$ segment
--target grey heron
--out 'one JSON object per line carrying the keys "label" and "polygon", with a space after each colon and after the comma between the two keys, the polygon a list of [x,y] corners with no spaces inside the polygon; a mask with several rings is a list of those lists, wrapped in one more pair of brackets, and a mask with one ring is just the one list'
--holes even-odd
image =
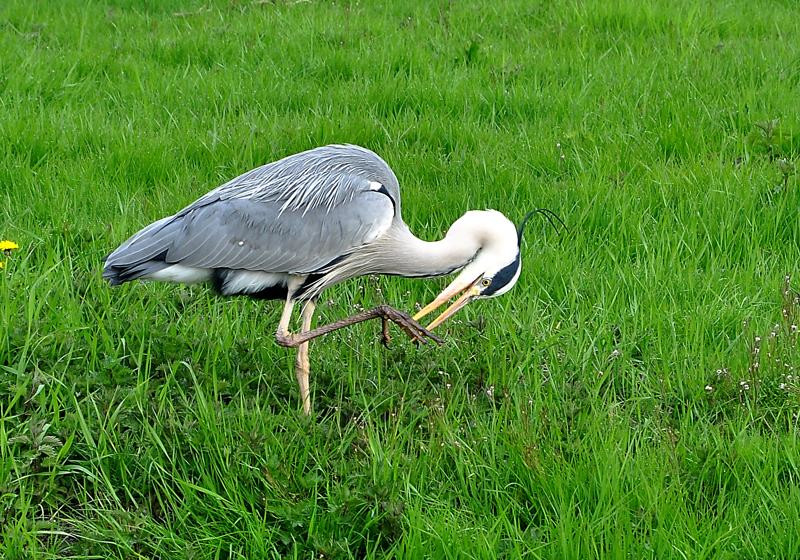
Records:
{"label": "grey heron", "polygon": [[[454,222],[442,240],[427,243],[413,235],[401,217],[401,203],[398,180],[386,162],[372,151],[355,145],[330,145],[312,149],[251,170],[214,189],[175,214],[154,222],[129,238],[106,258],[102,276],[113,285],[139,279],[186,283],[209,282],[220,295],[286,300],[275,337],[280,345],[297,348],[295,371],[304,412],[310,415],[309,366],[309,340],[354,323],[382,318],[384,341],[388,341],[388,320],[398,324],[411,338],[424,343],[431,339],[442,342],[430,331],[474,299],[500,296],[512,288],[521,274],[520,243],[526,217],[519,229],[499,211],[470,211]],[[377,274],[427,278],[459,272],[455,279],[430,303],[413,316],[385,305],[318,328],[311,329],[316,300],[323,289],[359,275]],[[455,301],[425,328],[417,322],[455,297]],[[300,331],[292,332],[289,324],[297,301],[302,302]]]}

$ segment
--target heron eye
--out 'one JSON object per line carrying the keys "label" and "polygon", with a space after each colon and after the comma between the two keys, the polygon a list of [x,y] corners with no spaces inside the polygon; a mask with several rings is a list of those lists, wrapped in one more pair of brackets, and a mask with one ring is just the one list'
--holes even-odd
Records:
{"label": "heron eye", "polygon": [[493,281],[489,278],[485,278],[481,281],[481,285],[484,287],[488,287],[492,282]]}

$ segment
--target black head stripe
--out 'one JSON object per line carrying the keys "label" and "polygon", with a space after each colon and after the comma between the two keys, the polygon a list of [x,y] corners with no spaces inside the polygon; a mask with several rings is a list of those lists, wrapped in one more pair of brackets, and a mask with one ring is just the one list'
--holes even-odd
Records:
{"label": "black head stripe", "polygon": [[510,264],[498,271],[493,278],[491,284],[480,294],[483,296],[490,296],[508,284],[514,277],[520,265],[520,253],[518,252],[514,261]]}

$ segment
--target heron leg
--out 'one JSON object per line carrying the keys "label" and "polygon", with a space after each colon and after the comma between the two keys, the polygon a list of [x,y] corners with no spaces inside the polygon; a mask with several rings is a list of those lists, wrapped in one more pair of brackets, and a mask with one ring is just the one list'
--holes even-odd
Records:
{"label": "heron leg", "polygon": [[277,330],[277,337],[282,333],[289,333],[289,326],[294,305],[294,301],[291,296],[292,296],[291,292],[287,297],[285,305],[280,318]]}
{"label": "heron leg", "polygon": [[[307,416],[311,414],[311,403],[309,385],[310,362],[309,359],[309,342],[306,341],[298,345],[297,349],[296,364],[295,371],[300,390],[300,394],[304,412]],[[304,304],[301,313],[302,320],[301,329],[301,334],[310,331],[314,312],[316,305],[314,301],[309,301]]]}
{"label": "heron leg", "polygon": [[[295,371],[300,391],[300,396],[304,413],[310,416],[311,410],[309,382],[310,365],[308,354],[308,342],[295,345],[297,349]],[[294,336],[289,329],[294,305],[293,290],[289,290],[276,333],[276,337],[279,341],[283,338],[288,338]],[[302,323],[301,332],[309,331],[315,307],[315,303],[309,301],[304,306],[301,312]]]}
{"label": "heron leg", "polygon": [[296,347],[310,340],[337,330],[365,321],[379,318],[390,321],[396,324],[413,340],[422,343],[427,343],[428,338],[440,344],[444,341],[421,325],[406,313],[386,305],[382,305],[377,307],[306,332],[296,333],[289,333],[287,328],[280,328],[283,324],[283,317],[276,334],[276,339],[279,344],[289,347]]}

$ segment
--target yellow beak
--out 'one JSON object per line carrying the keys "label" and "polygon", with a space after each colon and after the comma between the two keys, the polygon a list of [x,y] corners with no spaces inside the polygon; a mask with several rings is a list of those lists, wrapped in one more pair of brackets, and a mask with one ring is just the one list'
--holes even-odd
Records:
{"label": "yellow beak", "polygon": [[460,294],[459,298],[427,326],[427,330],[432,330],[457,312],[471,301],[475,296],[479,295],[480,289],[476,286],[483,276],[481,275],[470,283],[465,286],[454,283],[450,285],[430,303],[418,312],[413,318],[418,321],[447,302],[452,298]]}

